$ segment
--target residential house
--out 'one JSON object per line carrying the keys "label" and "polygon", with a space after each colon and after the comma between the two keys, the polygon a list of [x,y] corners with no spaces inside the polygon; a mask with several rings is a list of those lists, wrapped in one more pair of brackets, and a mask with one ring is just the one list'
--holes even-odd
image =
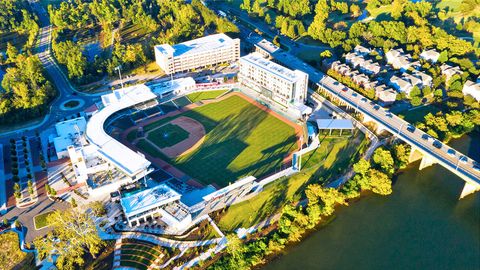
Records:
{"label": "residential house", "polygon": [[428,86],[430,87],[432,86],[433,78],[429,75],[421,71],[415,70],[413,73],[413,75],[422,81],[421,84],[422,87]]}
{"label": "residential house", "polygon": [[440,66],[441,72],[446,78],[446,82],[448,82],[452,76],[456,75],[456,74],[460,75],[464,74],[458,66],[451,66],[447,64],[442,64],[444,65]]}
{"label": "residential house", "polygon": [[411,91],[413,88],[413,87],[412,83],[403,78],[399,77],[394,75],[394,76],[391,77],[389,85],[390,84],[395,90],[396,88],[397,92],[402,92],[409,96]]}
{"label": "residential house", "polygon": [[386,85],[382,84],[383,85],[379,85],[374,88],[376,97],[383,106],[385,106],[393,104],[396,100],[397,92],[391,88],[387,87]]}
{"label": "residential house", "polygon": [[467,80],[463,87],[462,91],[464,95],[469,95],[473,97],[475,99],[480,102],[480,83],[476,82],[478,83],[468,80]]}
{"label": "residential house", "polygon": [[367,48],[360,45],[358,45],[354,48],[354,52],[358,55],[366,55],[370,53],[371,51],[371,50]]}
{"label": "residential house", "polygon": [[420,54],[420,58],[421,58],[425,60],[430,62],[435,63],[437,62],[440,55],[435,49],[430,49],[432,50],[425,50]]}
{"label": "residential house", "polygon": [[361,70],[365,73],[371,75],[373,74],[376,75],[381,72],[381,67],[378,63],[374,62],[371,60],[367,60],[360,66],[360,70]]}
{"label": "residential house", "polygon": [[416,68],[420,67],[420,63],[417,61],[414,62],[410,54],[405,54],[403,50],[404,49],[398,48],[400,49],[393,50],[393,49],[387,52],[386,55],[387,60],[388,64],[391,64],[395,69],[399,69],[403,71],[405,71],[412,67],[412,68]]}

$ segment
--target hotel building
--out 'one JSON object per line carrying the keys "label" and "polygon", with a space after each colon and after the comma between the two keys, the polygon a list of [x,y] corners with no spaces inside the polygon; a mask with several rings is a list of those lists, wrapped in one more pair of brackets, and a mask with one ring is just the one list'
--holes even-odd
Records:
{"label": "hotel building", "polygon": [[240,58],[240,39],[232,39],[224,34],[215,34],[178,44],[172,46],[168,44],[157,45],[154,49],[156,62],[159,67],[163,69],[166,74],[170,74],[204,68],[215,65],[225,63],[230,63],[236,61]]}
{"label": "hotel building", "polygon": [[307,96],[308,80],[308,75],[302,71],[296,70],[291,70],[269,60],[264,58],[260,53],[256,52],[240,58],[240,68],[238,77],[240,82],[244,85],[258,92],[264,96],[274,101],[283,106],[288,107],[293,104],[304,104]]}

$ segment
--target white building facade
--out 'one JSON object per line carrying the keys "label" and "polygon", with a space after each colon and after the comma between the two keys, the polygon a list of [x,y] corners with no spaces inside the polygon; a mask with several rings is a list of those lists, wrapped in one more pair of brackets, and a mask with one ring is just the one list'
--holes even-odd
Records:
{"label": "white building facade", "polygon": [[298,70],[290,70],[265,58],[259,53],[256,52],[240,58],[240,68],[238,76],[240,83],[260,93],[271,100],[285,107],[289,107],[292,104],[304,104],[307,96],[308,82],[308,74]]}
{"label": "white building facade", "polygon": [[240,39],[233,39],[224,34],[216,34],[178,44],[172,46],[168,44],[157,45],[154,49],[156,62],[159,67],[163,69],[166,74],[170,74],[204,68],[224,63],[229,63],[237,61],[240,57]]}

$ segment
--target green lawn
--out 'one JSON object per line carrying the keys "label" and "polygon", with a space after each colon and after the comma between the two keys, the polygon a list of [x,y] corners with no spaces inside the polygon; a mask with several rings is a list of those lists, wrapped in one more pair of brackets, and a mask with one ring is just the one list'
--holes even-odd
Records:
{"label": "green lawn", "polygon": [[48,222],[47,224],[47,219],[48,215],[49,215],[54,211],[48,211],[50,212],[43,213],[34,217],[35,230],[36,229],[40,229],[49,226]]}
{"label": "green lawn", "polygon": [[163,148],[172,146],[188,138],[189,137],[189,133],[180,127],[176,125],[169,123],[149,133],[147,138],[153,143],[159,147],[159,148]]}
{"label": "green lawn", "polygon": [[209,91],[197,92],[187,95],[188,99],[193,103],[203,100],[210,99],[214,99],[226,92],[228,90],[212,90],[214,91]]}
{"label": "green lawn", "polygon": [[410,123],[414,124],[417,122],[421,122],[423,121],[425,116],[429,113],[435,114],[441,110],[432,105],[426,105],[428,106],[423,106],[415,109],[400,113],[399,115],[404,117],[404,119]]}
{"label": "green lawn", "polygon": [[381,6],[377,8],[371,8],[367,9],[369,16],[376,18],[378,16],[382,14],[391,14],[392,9],[393,5],[390,4],[388,5]]}
{"label": "green lawn", "polygon": [[[192,177],[206,184],[213,183],[223,186],[249,175],[262,176],[280,167],[283,163],[283,159],[291,152],[297,150],[296,140],[294,128],[273,116],[265,112],[238,96],[233,96],[220,102],[208,104],[183,113],[174,117],[183,116],[190,117],[198,121],[204,126],[207,133],[203,144],[193,152],[169,161],[175,166]],[[137,146],[153,156],[162,157],[161,153],[152,148],[146,141],[140,140]],[[163,119],[148,126],[143,130],[151,130],[153,126],[158,126],[173,119],[173,117]]]}
{"label": "green lawn", "polygon": [[358,159],[358,153],[362,152],[369,142],[364,139],[364,135],[362,133],[354,138],[332,138],[324,139],[319,148],[307,154],[302,157],[302,171],[288,178],[280,179],[264,187],[264,190],[258,195],[247,201],[231,206],[220,220],[218,224],[221,230],[229,232],[241,227],[248,228],[276,213],[288,202],[301,200],[304,196],[304,191],[308,184],[313,183],[325,183],[331,181],[336,180],[338,176],[348,169],[349,165]]}

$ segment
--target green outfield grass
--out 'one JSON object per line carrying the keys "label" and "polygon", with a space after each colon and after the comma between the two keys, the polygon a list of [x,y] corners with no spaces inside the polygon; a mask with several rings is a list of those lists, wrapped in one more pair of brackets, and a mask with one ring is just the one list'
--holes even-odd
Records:
{"label": "green outfield grass", "polygon": [[203,100],[210,99],[214,99],[226,92],[228,90],[212,90],[214,91],[209,91],[197,92],[187,95],[188,99],[193,103]]}
{"label": "green outfield grass", "polygon": [[[189,117],[198,121],[205,127],[206,133],[205,141],[201,146],[191,153],[170,161],[170,163],[192,177],[206,184],[215,183],[221,186],[225,186],[245,176],[252,175],[259,177],[280,168],[286,156],[297,149],[295,133],[294,128],[275,117],[267,113],[240,97],[232,96],[222,101],[201,106],[176,116],[164,119],[146,126],[143,130],[150,130],[170,121],[176,117],[183,116]],[[157,157],[162,155],[150,147],[148,142],[140,140],[137,146],[144,151]]]}
{"label": "green outfield grass", "polygon": [[364,139],[364,135],[361,133],[353,138],[331,138],[323,139],[319,148],[302,156],[302,171],[290,177],[278,180],[265,186],[262,192],[251,199],[229,207],[218,223],[219,228],[225,232],[231,232],[240,227],[246,228],[250,227],[279,212],[284,205],[291,202],[297,202],[304,198],[304,192],[306,187],[312,183],[319,183],[323,184],[337,179],[339,175],[348,170],[350,165],[358,159],[360,154],[364,151],[369,141]]}
{"label": "green outfield grass", "polygon": [[156,145],[161,148],[169,147],[174,145],[188,138],[189,137],[189,133],[180,127],[176,125],[171,124],[167,124],[162,126],[155,130],[149,133],[148,137],[147,135],[148,140]]}

